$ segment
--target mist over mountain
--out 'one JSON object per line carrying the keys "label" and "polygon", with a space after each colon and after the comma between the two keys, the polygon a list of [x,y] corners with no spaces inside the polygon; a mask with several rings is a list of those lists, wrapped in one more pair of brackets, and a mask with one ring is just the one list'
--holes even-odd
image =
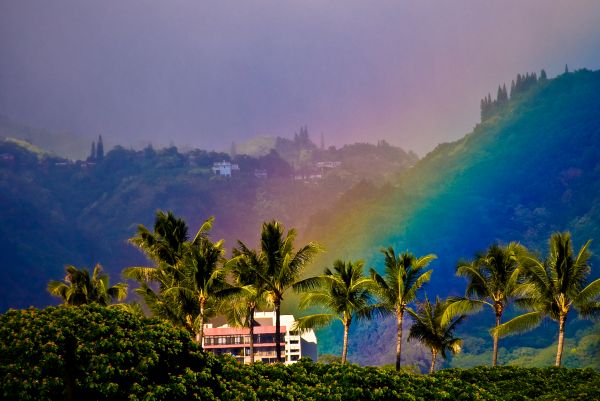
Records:
{"label": "mist over mountain", "polygon": [[[0,311],[12,307],[42,306],[55,303],[45,289],[47,281],[63,276],[64,265],[91,266],[100,262],[115,280],[124,267],[148,262],[127,240],[134,235],[138,224],[152,226],[156,210],[172,210],[187,221],[193,231],[206,219],[215,215],[214,238],[224,238],[229,252],[238,239],[251,244],[256,243],[262,221],[277,219],[302,231],[314,213],[331,205],[347,190],[363,180],[369,180],[380,184],[416,162],[416,156],[382,141],[377,144],[356,144],[337,148],[321,149],[311,141],[307,127],[303,127],[292,139],[276,138],[272,149],[267,153],[256,157],[243,154],[231,154],[197,149],[180,152],[175,146],[155,150],[151,145],[141,150],[128,149],[118,146],[108,150],[100,137],[86,145],[89,154],[83,160],[73,161],[47,151],[24,140],[8,139],[0,141],[0,277],[14,289],[0,297]],[[238,167],[230,177],[215,174],[213,167],[224,161]],[[1,135],[13,133],[0,130]]]}

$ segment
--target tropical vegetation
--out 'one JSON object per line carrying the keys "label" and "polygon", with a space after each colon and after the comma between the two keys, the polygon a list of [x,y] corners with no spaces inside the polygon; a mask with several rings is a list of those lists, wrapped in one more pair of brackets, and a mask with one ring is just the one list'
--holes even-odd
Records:
{"label": "tropical vegetation", "polygon": [[[275,335],[276,357],[278,361],[282,360],[281,355],[280,308],[286,291],[293,287],[297,290],[305,288],[301,276],[304,268],[321,249],[316,243],[310,242],[300,247],[296,250],[294,244],[297,234],[295,229],[291,229],[286,233],[283,225],[276,221],[263,222],[260,238],[260,251],[255,259],[256,263],[249,263],[244,266],[250,269],[248,273],[256,276],[263,287],[269,301],[274,306],[275,318]],[[251,255],[247,246],[240,241],[239,245],[245,255]]]}
{"label": "tropical vegetation", "polygon": [[429,371],[430,374],[435,371],[436,359],[439,354],[445,359],[447,355],[446,351],[451,351],[453,355],[461,351],[462,339],[455,337],[454,333],[458,325],[465,319],[465,315],[451,316],[447,316],[446,312],[449,304],[447,301],[443,301],[437,298],[433,305],[426,297],[424,302],[418,303],[416,312],[410,308],[406,311],[413,317],[414,321],[410,329],[408,340],[415,339],[431,350],[431,363]]}
{"label": "tropical vegetation", "polygon": [[49,282],[47,288],[50,294],[60,298],[65,305],[74,305],[76,306],[93,303],[97,303],[105,307],[114,301],[122,301],[127,297],[127,283],[119,283],[112,286],[109,283],[109,278],[107,274],[103,273],[101,264],[96,264],[91,275],[87,268],[78,268],[72,265],[65,266],[66,274],[62,282],[54,280]]}
{"label": "tropical vegetation", "polygon": [[443,370],[431,375],[421,375],[350,364],[324,364],[303,360],[291,365],[257,363],[250,365],[239,364],[232,358],[203,353],[187,332],[161,320],[143,318],[118,310],[92,305],[78,307],[51,307],[44,309],[12,310],[0,315],[0,398],[7,401],[92,399],[97,400],[166,400],[175,401],[208,400],[271,401],[310,400],[314,401],[355,400],[425,400],[429,401],[446,400],[588,400],[600,398],[600,372],[594,369],[530,368],[505,367]]}
{"label": "tropical vegetation", "polygon": [[366,277],[363,272],[364,261],[346,262],[338,260],[333,263],[333,270],[326,268],[323,274],[312,279],[310,285],[314,287],[302,294],[300,309],[319,307],[324,311],[299,318],[292,329],[301,329],[316,328],[327,326],[334,320],[339,320],[343,326],[343,343],[341,363],[345,364],[347,360],[349,330],[353,319],[370,319],[375,309],[372,300],[372,294],[373,284],[370,278]]}
{"label": "tropical vegetation", "polygon": [[224,263],[222,241],[214,243],[208,238],[208,233],[212,227],[213,218],[206,220],[190,242],[188,235],[188,229],[186,223],[169,212],[157,211],[153,232],[142,225],[138,226],[138,234],[129,240],[136,245],[156,266],[139,266],[124,268],[123,275],[127,278],[137,280],[141,285],[134,291],[141,296],[155,316],[161,317],[186,328],[195,334],[196,341],[202,345],[205,322],[207,318],[216,314],[221,299],[236,292],[225,280],[226,271],[222,265]]}
{"label": "tropical vegetation", "polygon": [[407,252],[397,255],[392,247],[381,250],[385,257],[385,276],[380,276],[374,268],[370,270],[371,276],[375,286],[374,290],[380,301],[380,309],[394,314],[397,320],[396,357],[396,362],[395,366],[396,370],[400,370],[403,326],[404,314],[409,304],[415,301],[418,291],[424,284],[430,280],[432,270],[423,271],[436,256],[431,254],[418,258],[411,253]]}
{"label": "tropical vegetation", "polygon": [[[457,275],[466,278],[467,286],[464,298],[453,298],[447,312],[451,314],[461,312],[468,313],[477,312],[487,305],[494,312],[496,329],[501,323],[501,319],[511,300],[520,294],[524,289],[521,278],[521,273],[518,267],[517,257],[526,251],[524,247],[517,243],[513,242],[504,247],[494,243],[485,252],[480,254],[471,262],[459,262],[456,271]],[[498,359],[498,349],[499,337],[497,332],[493,332],[492,366],[496,366]]]}
{"label": "tropical vegetation", "polygon": [[527,286],[525,295],[517,300],[518,305],[532,310],[501,325],[494,330],[494,335],[505,335],[529,330],[539,325],[542,319],[546,316],[558,322],[559,328],[555,365],[560,367],[563,351],[566,319],[571,308],[578,310],[580,317],[594,317],[600,315],[600,279],[587,283],[591,268],[588,261],[591,255],[588,248],[592,240],[587,241],[575,255],[573,249],[570,232],[561,233],[557,232],[552,235],[549,242],[549,254],[543,261],[531,254],[521,255],[518,260]]}

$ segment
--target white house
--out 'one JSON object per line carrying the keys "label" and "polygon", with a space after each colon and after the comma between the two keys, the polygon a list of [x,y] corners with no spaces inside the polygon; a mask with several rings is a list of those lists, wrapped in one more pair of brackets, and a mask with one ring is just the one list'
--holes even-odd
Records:
{"label": "white house", "polygon": [[223,161],[221,162],[215,162],[213,165],[212,169],[213,173],[220,176],[231,177],[233,171],[239,171],[239,166],[228,161]]}

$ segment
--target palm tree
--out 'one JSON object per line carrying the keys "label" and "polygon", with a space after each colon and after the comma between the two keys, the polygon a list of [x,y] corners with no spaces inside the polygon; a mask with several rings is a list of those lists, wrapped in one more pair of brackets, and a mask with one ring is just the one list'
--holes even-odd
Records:
{"label": "palm tree", "polygon": [[382,308],[388,312],[395,314],[397,321],[396,358],[396,370],[400,370],[402,335],[402,327],[404,314],[408,305],[415,300],[417,292],[424,284],[430,280],[432,270],[423,271],[436,256],[431,254],[418,258],[412,254],[407,252],[397,255],[392,247],[380,250],[385,256],[385,276],[383,277],[377,273],[373,268],[370,271],[372,279],[376,285],[375,292],[381,303]]}
{"label": "palm tree", "polygon": [[300,277],[304,268],[320,250],[319,246],[315,243],[311,242],[301,247],[296,252],[293,244],[297,234],[295,230],[291,229],[284,235],[284,226],[277,221],[263,222],[261,234],[260,249],[259,257],[262,262],[260,267],[249,265],[253,273],[261,280],[270,301],[274,306],[276,321],[275,335],[277,360],[281,361],[280,310],[281,302],[286,291],[291,287],[298,291],[310,287],[307,281],[301,282]]}
{"label": "palm tree", "polygon": [[[183,277],[178,267],[183,256],[185,244],[188,240],[188,227],[183,219],[175,217],[171,211],[165,213],[159,210],[156,214],[153,232],[140,224],[137,229],[137,235],[129,239],[129,242],[139,248],[149,260],[153,262],[155,266],[137,266],[125,268],[121,274],[126,278],[138,281],[141,285],[134,290],[144,301],[154,315],[170,321],[176,325],[185,327],[192,331],[192,326],[187,324],[185,317],[181,310],[182,304],[171,298],[164,296],[164,291],[176,285]],[[199,230],[199,234],[206,231],[204,226]]]}
{"label": "palm tree", "polygon": [[127,283],[119,283],[110,287],[108,274],[102,273],[102,266],[98,263],[94,268],[91,277],[87,268],[79,269],[72,265],[67,265],[66,270],[67,274],[63,281],[50,281],[47,288],[51,295],[60,297],[65,305],[82,305],[92,303],[97,303],[103,306],[109,305],[112,301],[116,300],[120,301],[125,299],[127,295]]}
{"label": "palm tree", "polygon": [[158,211],[153,233],[142,225],[138,226],[138,235],[129,240],[144,252],[148,258],[154,262],[155,266],[139,266],[126,268],[123,272],[124,277],[140,281],[140,287],[135,290],[141,296],[154,314],[186,328],[194,334],[197,341],[202,345],[205,319],[216,312],[218,300],[233,291],[225,282],[225,270],[219,266],[223,260],[222,240],[214,243],[208,237],[208,233],[212,228],[214,218],[210,218],[203,223],[192,241],[188,241],[187,226],[183,220],[175,217],[171,212],[165,213]]}
{"label": "palm tree", "polygon": [[315,307],[325,308],[327,312],[314,314],[300,318],[296,323],[294,329],[300,329],[317,328],[329,325],[334,319],[341,320],[344,330],[342,357],[342,364],[346,363],[347,357],[349,328],[353,319],[370,318],[373,311],[372,298],[372,291],[373,284],[370,278],[363,276],[363,261],[357,261],[353,263],[336,260],[333,265],[333,271],[326,267],[324,274],[313,279],[316,287],[301,296],[300,309]]}
{"label": "palm tree", "polygon": [[[505,247],[495,244],[489,247],[485,253],[480,254],[471,262],[459,263],[456,269],[456,274],[467,279],[466,293],[464,298],[453,298],[446,312],[451,314],[479,312],[483,307],[489,306],[495,315],[495,328],[500,325],[502,316],[510,301],[521,293],[522,287],[519,281],[520,275],[516,258],[526,252],[525,247],[513,242]],[[498,346],[499,339],[497,333],[493,333],[493,345],[492,366],[497,366]]]}
{"label": "palm tree", "polygon": [[434,305],[426,298],[425,302],[417,304],[417,312],[407,307],[407,312],[414,318],[414,322],[410,329],[408,340],[416,339],[431,350],[432,358],[429,373],[434,373],[437,355],[441,354],[442,358],[446,358],[446,351],[449,350],[454,354],[460,352],[462,340],[455,337],[453,333],[456,328],[464,319],[465,315],[454,316],[449,319],[444,317],[447,308],[449,304],[445,301],[441,301],[438,296]]}
{"label": "palm tree", "polygon": [[[171,211],[165,212],[159,210],[156,213],[154,227],[153,231],[148,230],[144,225],[140,224],[137,229],[137,235],[128,241],[138,247],[148,258],[154,262],[158,267],[163,264],[175,265],[182,256],[183,244],[188,241],[188,227],[184,220],[175,216]],[[204,226],[200,228],[196,237],[203,235],[206,230]],[[212,220],[209,220],[212,225]]]}
{"label": "palm tree", "polygon": [[545,315],[559,323],[559,330],[557,351],[555,365],[560,367],[564,342],[565,325],[568,314],[572,307],[579,311],[580,317],[592,317],[600,314],[600,278],[586,285],[587,279],[591,271],[588,261],[591,255],[588,250],[591,240],[587,241],[580,249],[577,255],[573,255],[571,236],[569,232],[557,233],[552,234],[549,242],[550,248],[547,258],[542,261],[532,255],[522,255],[518,260],[526,281],[525,296],[514,301],[519,305],[532,310],[505,323],[496,328],[494,332],[500,336],[526,331],[537,327]]}
{"label": "palm tree", "polygon": [[177,266],[180,276],[176,283],[163,291],[164,297],[171,297],[179,303],[187,325],[195,334],[196,341],[202,346],[204,337],[204,324],[207,318],[215,315],[219,306],[218,302],[224,298],[234,293],[238,290],[229,285],[225,279],[226,270],[219,265],[223,262],[223,240],[214,243],[205,237],[200,237],[196,241],[185,244],[182,258]]}
{"label": "palm tree", "polygon": [[254,272],[263,268],[264,264],[259,254],[255,251],[249,248],[242,242],[238,240],[238,248],[234,248],[233,252],[234,258],[232,262],[230,270],[235,280],[235,283],[241,290],[238,297],[231,299],[231,304],[228,310],[228,320],[237,326],[248,327],[250,339],[249,345],[250,351],[250,362],[254,364],[254,330],[255,324],[254,315],[257,309],[265,305],[267,301],[266,296],[266,292],[263,281]]}

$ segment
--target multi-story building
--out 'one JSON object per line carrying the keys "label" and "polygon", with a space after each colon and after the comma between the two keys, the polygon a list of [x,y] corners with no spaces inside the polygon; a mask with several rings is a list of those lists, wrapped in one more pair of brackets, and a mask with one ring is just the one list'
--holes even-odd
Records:
{"label": "multi-story building", "polygon": [[[250,340],[249,328],[233,327],[226,325],[214,328],[210,323],[204,330],[204,349],[217,354],[229,354],[235,357],[239,362],[250,363],[250,350],[249,346]],[[302,357],[309,357],[315,361],[317,360],[317,341],[315,333],[311,330],[305,332],[291,331],[294,321],[293,315],[280,315],[280,333],[282,356],[286,364],[294,363]],[[254,353],[255,361],[262,361],[268,363],[276,362],[275,321],[275,312],[256,312],[254,317],[256,322],[254,329]]]}

